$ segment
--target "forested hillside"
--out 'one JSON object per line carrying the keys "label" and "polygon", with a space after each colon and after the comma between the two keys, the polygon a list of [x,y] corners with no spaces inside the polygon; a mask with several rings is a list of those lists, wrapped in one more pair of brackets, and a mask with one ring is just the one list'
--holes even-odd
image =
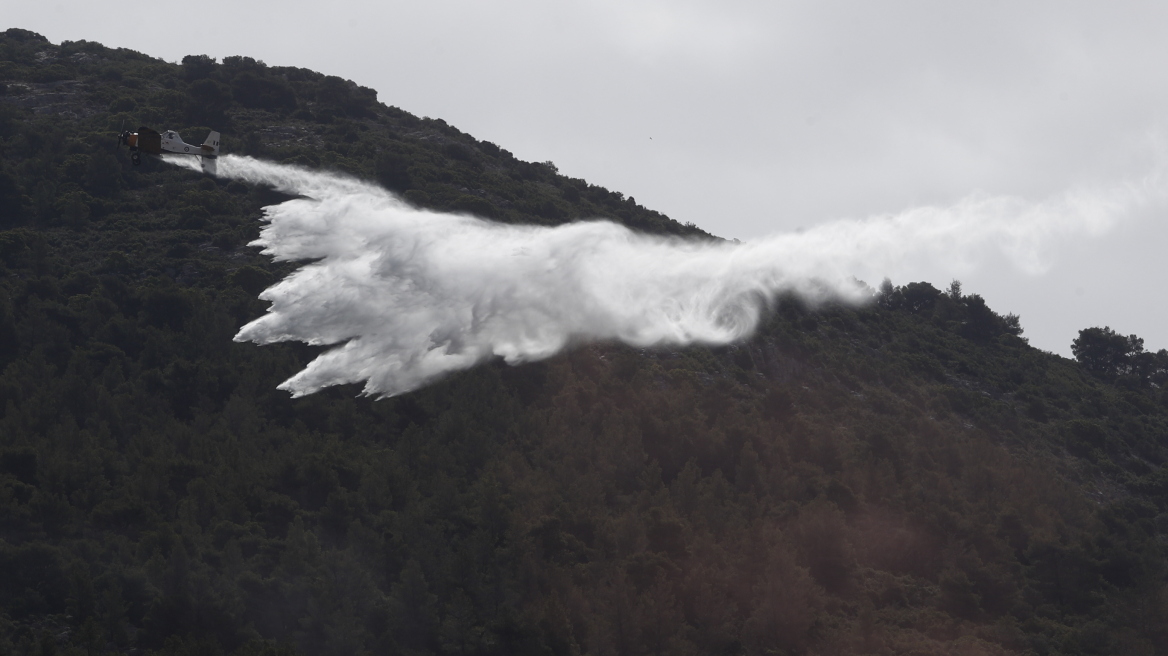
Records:
{"label": "forested hillside", "polygon": [[275,387],[320,351],[294,343],[259,347],[231,341],[240,326],[266,310],[255,295],[289,271],[245,245],[258,234],[261,207],[285,199],[272,190],[218,180],[147,158],[139,168],[115,144],[122,126],[177,130],[190,142],[219,129],[225,150],[373,179],[421,207],[470,212],[500,221],[551,224],[602,216],[643,231],[711,239],[622,195],[560,174],[552,163],[529,163],[447,125],[378,103],[375,92],[336,77],[234,57],[189,56],[180,65],[90,42],[50,43],[37,34],[10,28],[0,39],[0,654],[949,654],[1168,654],[1168,354],[1103,328],[1083,330],[1071,361],[1027,346],[1018,317],[1000,316],[958,285],[884,284],[867,306],[810,308],[784,297],[753,340],[735,347],[654,351],[599,344],[518,368],[494,362],[401,397],[372,401],[350,385],[294,400]]}

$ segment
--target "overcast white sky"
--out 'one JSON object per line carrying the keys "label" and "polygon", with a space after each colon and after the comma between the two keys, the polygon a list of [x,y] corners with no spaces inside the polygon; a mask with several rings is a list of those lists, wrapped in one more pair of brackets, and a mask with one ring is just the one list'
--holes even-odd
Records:
{"label": "overcast white sky", "polygon": [[[6,6],[0,26],[32,29],[54,41],[87,39],[176,61],[188,54],[247,55],[274,65],[300,66],[347,78],[377,90],[381,101],[420,115],[441,118],[480,139],[491,140],[526,160],[555,162],[562,173],[635,196],[639,203],[722,236],[747,239],[836,219],[889,213],[924,204],[949,205],[975,192],[1038,201],[1070,189],[1119,183],[1149,174],[1168,150],[1167,3],[1050,1],[906,2],[603,0],[584,2],[439,0],[403,2],[210,1],[137,3],[87,0],[44,0]],[[943,288],[955,276],[1000,312],[1017,312],[1033,345],[1066,355],[1078,329],[1101,324],[1144,337],[1149,348],[1168,348],[1164,206],[1130,217],[1103,237],[1054,243],[1047,273],[1031,276],[995,259],[968,270],[908,261],[893,279],[898,285],[921,278]]]}

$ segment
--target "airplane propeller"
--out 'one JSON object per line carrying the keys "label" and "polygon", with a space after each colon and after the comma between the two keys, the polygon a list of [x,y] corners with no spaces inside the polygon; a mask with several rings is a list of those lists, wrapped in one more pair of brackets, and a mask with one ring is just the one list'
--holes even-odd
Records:
{"label": "airplane propeller", "polygon": [[124,118],[118,136],[117,150],[123,145],[129,146],[131,151],[131,163],[136,166],[141,164],[141,155],[137,147],[131,144],[130,138],[134,134],[124,129]]}

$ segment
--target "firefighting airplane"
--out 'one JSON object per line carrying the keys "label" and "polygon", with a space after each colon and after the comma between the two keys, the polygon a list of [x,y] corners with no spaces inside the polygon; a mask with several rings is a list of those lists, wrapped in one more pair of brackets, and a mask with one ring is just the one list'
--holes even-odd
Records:
{"label": "firefighting airplane", "polygon": [[219,154],[220,133],[215,131],[210,132],[202,145],[198,146],[185,143],[177,132],[170,130],[160,133],[146,127],[140,127],[136,133],[124,131],[119,135],[119,146],[127,144],[131,153],[131,160],[134,165],[140,165],[142,153],[157,156],[168,153],[193,155],[199,157],[204,172],[215,174],[215,160]]}

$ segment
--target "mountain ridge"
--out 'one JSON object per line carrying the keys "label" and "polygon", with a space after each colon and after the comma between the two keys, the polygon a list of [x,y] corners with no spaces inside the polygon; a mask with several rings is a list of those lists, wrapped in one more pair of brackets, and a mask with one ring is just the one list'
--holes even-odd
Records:
{"label": "mountain ridge", "polygon": [[1168,593],[1164,545],[1168,530],[1168,402],[1156,373],[1105,333],[1086,335],[1104,346],[1097,370],[1027,346],[1017,317],[996,315],[978,295],[921,283],[881,286],[868,307],[813,307],[784,295],[753,339],[732,347],[643,350],[601,343],[517,368],[495,362],[401,397],[375,402],[348,386],[293,400],[274,388],[320,350],[292,343],[259,347],[231,342],[237,327],[266,311],[255,295],[295,266],[269,262],[244,245],[256,236],[260,208],[287,198],[270,190],[212,179],[149,160],[136,169],[114,154],[114,135],[125,120],[197,134],[208,126],[243,136],[229,150],[375,180],[419,206],[545,226],[595,216],[660,234],[712,238],[607,190],[559,175],[549,163],[522,162],[445,124],[376,103],[376,94],[338,78],[236,58],[187,57],[178,65],[84,41],[54,45],[29,31],[7,30],[0,39],[0,399],[0,649],[13,652],[294,653],[767,653],[1156,654],[1168,651]]}

